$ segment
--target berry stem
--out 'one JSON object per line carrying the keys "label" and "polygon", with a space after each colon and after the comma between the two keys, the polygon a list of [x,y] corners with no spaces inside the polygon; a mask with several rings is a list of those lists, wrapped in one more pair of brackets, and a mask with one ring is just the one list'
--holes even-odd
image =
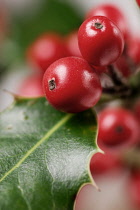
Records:
{"label": "berry stem", "polygon": [[107,87],[103,88],[103,93],[108,94],[114,94],[121,98],[124,97],[126,98],[127,97],[131,95],[131,89],[126,83],[125,79],[120,76],[117,72],[113,65],[109,65],[108,67],[108,71],[111,78],[114,84],[114,86],[112,87]]}
{"label": "berry stem", "polygon": [[114,85],[119,86],[124,86],[125,82],[124,80],[123,82],[123,80],[120,76],[116,71],[116,70],[113,65],[109,65],[108,67],[108,71],[111,78],[114,84]]}
{"label": "berry stem", "polygon": [[114,94],[118,97],[123,98],[121,97],[125,98],[124,97],[126,98],[130,96],[131,94],[131,88],[127,86],[121,86],[119,87],[116,86],[112,87],[107,87],[103,88],[103,93],[107,94],[111,94],[112,95],[113,94],[114,96]]}

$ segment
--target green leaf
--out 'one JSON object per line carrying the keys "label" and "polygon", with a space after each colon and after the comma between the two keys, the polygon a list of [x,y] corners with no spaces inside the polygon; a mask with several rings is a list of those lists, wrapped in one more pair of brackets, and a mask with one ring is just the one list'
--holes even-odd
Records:
{"label": "green leaf", "polygon": [[47,102],[45,98],[38,98],[36,99],[17,99],[11,107],[0,114],[0,209],[7,210],[28,210],[69,210],[73,209],[76,194],[81,186],[85,183],[91,182],[91,178],[89,172],[89,161],[92,154],[98,150],[95,141],[97,133],[97,126],[95,114],[90,110],[76,114],[66,114],[53,109]]}

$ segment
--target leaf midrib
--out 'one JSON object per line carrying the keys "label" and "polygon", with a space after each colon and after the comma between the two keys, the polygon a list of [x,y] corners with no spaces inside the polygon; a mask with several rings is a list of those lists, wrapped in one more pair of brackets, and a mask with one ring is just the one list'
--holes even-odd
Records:
{"label": "leaf midrib", "polygon": [[63,125],[72,118],[73,114],[67,114],[67,115],[57,122],[43,137],[32,147],[31,147],[21,159],[8,171],[0,178],[0,183],[15,170],[31,155],[38,147],[48,139],[49,139],[49,137]]}

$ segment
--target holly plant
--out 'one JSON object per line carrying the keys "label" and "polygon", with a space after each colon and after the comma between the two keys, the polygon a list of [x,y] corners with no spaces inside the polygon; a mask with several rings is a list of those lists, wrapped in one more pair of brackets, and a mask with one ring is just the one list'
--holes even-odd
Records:
{"label": "holly plant", "polygon": [[[98,183],[95,183],[94,176],[99,176],[115,168],[126,167],[130,174],[129,181],[130,198],[136,207],[140,208],[140,171],[139,173],[140,164],[135,157],[136,153],[140,159],[139,151],[140,141],[139,137],[140,115],[140,37],[132,35],[129,29],[126,18],[121,9],[111,4],[105,4],[105,3],[92,8],[85,16],[81,22],[72,11],[70,13],[77,21],[75,25],[70,24],[69,29],[59,31],[57,27],[51,28],[49,24],[39,32],[35,38],[28,37],[21,43],[25,56],[25,60],[32,71],[28,77],[21,83],[17,94],[13,93],[14,102],[6,109],[0,113],[0,209],[5,210],[28,210],[77,210],[76,205],[76,201],[82,187],[90,183],[99,191]],[[71,18],[65,18],[59,22],[66,23]],[[14,39],[18,42],[22,36],[20,34]]]}

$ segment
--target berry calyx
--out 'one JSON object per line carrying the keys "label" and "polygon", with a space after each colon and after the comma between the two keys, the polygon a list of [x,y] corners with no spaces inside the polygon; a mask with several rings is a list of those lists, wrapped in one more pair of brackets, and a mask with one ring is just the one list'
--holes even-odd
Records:
{"label": "berry calyx", "polygon": [[44,72],[49,66],[51,64],[58,59],[59,59],[66,56],[66,51],[62,38],[57,34],[51,33],[48,33],[41,35],[38,39],[33,42],[31,46],[27,49],[27,59],[30,65],[31,65],[35,68],[38,69],[44,73]]}
{"label": "berry calyx", "polygon": [[100,98],[102,91],[102,90],[99,78],[95,70],[90,67],[87,61],[81,58],[75,57],[67,57],[58,60],[52,64],[50,66],[46,71],[43,78],[43,86],[46,97],[50,104],[60,111],[73,113],[78,112],[80,112],[92,107],[93,106],[97,103]]}
{"label": "berry calyx", "polygon": [[126,26],[127,26],[126,20],[123,14],[120,9],[115,6],[116,5],[106,4],[101,4],[96,7],[91,9],[86,15],[86,19],[91,17],[94,16],[104,16],[106,17],[116,24],[117,26],[121,31],[125,38],[128,36],[128,30]]}
{"label": "berry calyx", "polygon": [[124,40],[122,34],[118,28],[112,21],[107,18],[103,16],[94,16],[84,21],[80,27],[78,33],[78,41],[80,50],[82,55],[88,62],[94,66],[106,66],[116,61],[121,54],[123,50],[124,46]]}
{"label": "berry calyx", "polygon": [[138,128],[138,123],[135,117],[131,111],[129,111],[123,108],[107,108],[100,113],[98,117],[99,123],[99,128],[98,141],[99,147],[104,150],[108,149],[125,148],[136,143],[138,138],[139,133]]}

